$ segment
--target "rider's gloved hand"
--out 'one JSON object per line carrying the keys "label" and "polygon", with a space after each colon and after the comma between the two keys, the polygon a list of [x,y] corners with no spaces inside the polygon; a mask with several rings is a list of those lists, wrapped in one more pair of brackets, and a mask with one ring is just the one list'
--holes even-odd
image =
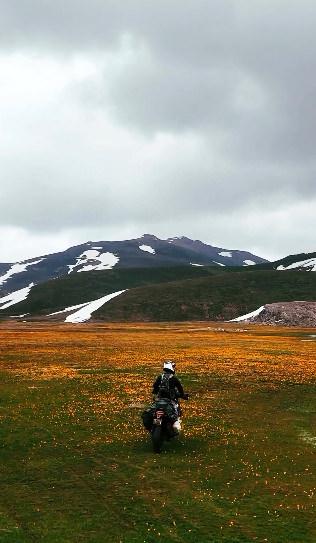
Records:
{"label": "rider's gloved hand", "polygon": [[187,393],[183,394],[183,398],[184,400],[188,400],[189,399],[189,395],[190,394]]}

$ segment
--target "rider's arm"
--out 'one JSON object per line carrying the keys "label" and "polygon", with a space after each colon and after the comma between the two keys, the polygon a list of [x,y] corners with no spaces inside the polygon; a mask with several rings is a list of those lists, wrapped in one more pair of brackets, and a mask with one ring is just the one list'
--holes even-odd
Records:
{"label": "rider's arm", "polygon": [[180,397],[183,397],[184,391],[184,390],[181,383],[177,377],[175,376],[173,376],[175,386],[178,390]]}
{"label": "rider's arm", "polygon": [[153,394],[157,394],[159,390],[159,386],[161,381],[161,376],[158,376],[153,385]]}

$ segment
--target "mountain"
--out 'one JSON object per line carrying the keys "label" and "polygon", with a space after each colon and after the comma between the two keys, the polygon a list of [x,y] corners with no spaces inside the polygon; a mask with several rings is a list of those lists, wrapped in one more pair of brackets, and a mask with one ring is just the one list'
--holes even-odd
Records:
{"label": "mountain", "polygon": [[186,237],[181,237],[177,238],[169,238],[167,241],[175,246],[188,250],[198,255],[198,259],[202,256],[210,260],[214,264],[222,266],[249,266],[265,262],[267,262],[267,260],[245,251],[233,250],[229,250],[209,245],[197,240],[192,240]]}
{"label": "mountain", "polygon": [[259,307],[279,302],[292,302],[296,300],[316,300],[316,274],[312,274],[295,271],[257,270],[255,265],[251,268],[196,267],[184,266],[167,268],[117,269],[96,272],[73,274],[35,286],[30,291],[26,299],[5,308],[1,311],[2,316],[15,315],[26,319],[65,320],[69,322],[81,322],[90,318],[107,321],[143,321],[230,320],[254,311]]}
{"label": "mountain", "polygon": [[316,271],[316,252],[312,252],[310,253],[302,253],[288,256],[273,262],[269,262],[259,265],[257,269],[275,269],[279,271],[291,270],[300,271]]}
{"label": "mountain", "polygon": [[268,262],[265,259],[244,251],[230,250],[212,246],[185,237],[162,240],[150,234],[145,234],[140,238],[121,241],[108,241],[88,242],[68,249],[64,251],[10,264],[6,263],[0,264],[0,300],[15,292],[18,299],[25,294],[24,289],[29,289],[38,284],[65,276],[83,272],[100,271],[125,268],[152,268],[187,266],[193,267],[210,266],[216,267],[235,266],[246,266]]}
{"label": "mountain", "polygon": [[[145,235],[138,239],[119,241],[88,242],[59,253],[44,256],[13,264],[0,263],[0,283],[2,290],[0,297],[0,311],[3,318],[13,317],[26,319],[65,320],[69,322],[83,322],[91,318],[106,321],[122,321],[247,320],[254,322],[305,324],[314,322],[310,312],[310,304],[316,304],[316,274],[306,272],[316,270],[316,253],[292,255],[274,262],[268,262],[261,258],[243,251],[235,251],[212,246],[185,237],[162,240],[152,235]],[[287,310],[290,316],[287,321]]]}

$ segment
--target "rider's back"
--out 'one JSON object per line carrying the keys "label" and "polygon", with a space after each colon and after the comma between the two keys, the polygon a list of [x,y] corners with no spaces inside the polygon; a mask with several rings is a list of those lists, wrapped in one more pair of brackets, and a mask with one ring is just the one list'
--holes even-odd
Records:
{"label": "rider's back", "polygon": [[183,388],[180,382],[175,375],[167,372],[163,372],[160,376],[158,376],[153,386],[153,393],[156,394],[160,398],[164,398],[168,399],[175,400],[183,395]]}

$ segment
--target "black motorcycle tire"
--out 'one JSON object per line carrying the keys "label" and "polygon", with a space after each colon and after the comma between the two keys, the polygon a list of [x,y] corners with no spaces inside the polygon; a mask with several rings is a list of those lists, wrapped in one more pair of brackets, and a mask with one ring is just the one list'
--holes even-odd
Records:
{"label": "black motorcycle tire", "polygon": [[162,429],[160,425],[154,427],[151,434],[153,446],[153,449],[155,453],[160,453],[161,451],[162,444],[163,438],[162,433]]}

